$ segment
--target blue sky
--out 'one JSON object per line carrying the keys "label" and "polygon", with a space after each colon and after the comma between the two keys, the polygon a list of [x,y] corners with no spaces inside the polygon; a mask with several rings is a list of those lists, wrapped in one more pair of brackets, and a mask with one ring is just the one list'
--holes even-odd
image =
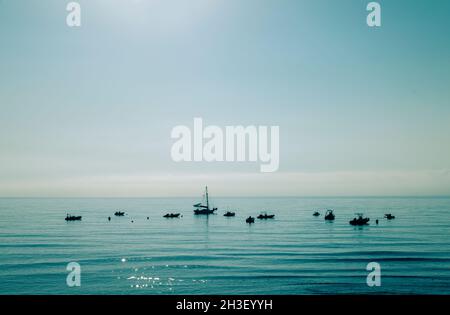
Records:
{"label": "blue sky", "polygon": [[[222,195],[450,195],[450,40],[449,1],[382,1],[382,27],[374,30],[366,25],[366,1],[289,1],[249,0],[135,1],[103,0],[79,1],[82,9],[82,27],[75,30],[66,26],[66,1],[0,0],[0,196],[175,196],[199,194],[206,183]],[[273,174],[259,174],[259,163],[174,163],[170,157],[170,131],[176,124],[192,125],[194,117],[202,117],[206,125],[280,125],[280,170]]]}

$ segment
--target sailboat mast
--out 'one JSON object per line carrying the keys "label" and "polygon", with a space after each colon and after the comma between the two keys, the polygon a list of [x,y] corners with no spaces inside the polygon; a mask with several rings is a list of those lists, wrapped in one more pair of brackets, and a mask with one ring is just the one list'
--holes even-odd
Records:
{"label": "sailboat mast", "polygon": [[208,210],[209,208],[209,202],[208,193],[208,189],[206,185],[206,194],[205,192],[206,196],[206,204]]}

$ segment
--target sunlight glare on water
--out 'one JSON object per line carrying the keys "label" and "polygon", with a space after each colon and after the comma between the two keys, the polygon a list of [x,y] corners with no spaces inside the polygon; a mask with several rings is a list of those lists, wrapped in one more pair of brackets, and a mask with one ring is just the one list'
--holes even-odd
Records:
{"label": "sunlight glare on water", "polygon": [[[0,294],[239,294],[334,294],[339,293],[450,294],[450,288],[450,211],[450,198],[223,198],[214,200],[219,209],[218,214],[209,216],[194,216],[191,207],[197,200],[193,198],[150,199],[12,199],[0,199],[0,274]],[[71,261],[79,262],[82,272],[80,288],[69,288],[66,284],[66,265]],[[366,286],[367,264],[373,261],[380,263],[382,270],[382,287]],[[347,222],[354,217],[355,212],[362,212],[371,219],[369,227],[353,227]],[[276,215],[274,220],[258,220],[251,226],[245,223],[245,218],[250,215],[255,216],[262,211],[272,212]],[[166,209],[176,209],[184,215],[179,218],[163,219]],[[335,222],[325,222],[323,215],[327,208],[335,209],[336,218]],[[68,222],[64,220],[67,212],[83,216],[82,221]],[[222,204],[236,211],[236,217],[223,217]],[[127,212],[122,218],[112,215],[119,208]],[[389,221],[382,217],[389,212],[397,218]],[[316,210],[322,213],[318,218],[311,215]]]}

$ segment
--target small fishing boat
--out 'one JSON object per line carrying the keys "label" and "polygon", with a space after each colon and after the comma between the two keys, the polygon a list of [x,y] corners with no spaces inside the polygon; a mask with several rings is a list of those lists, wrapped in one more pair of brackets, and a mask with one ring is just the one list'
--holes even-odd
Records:
{"label": "small fishing boat", "polygon": [[313,216],[317,216],[315,217],[320,216],[320,213],[316,211],[313,213]]}
{"label": "small fishing boat", "polygon": [[270,214],[270,215],[266,213],[263,213],[257,216],[258,219],[272,219],[276,216],[274,214]]}
{"label": "small fishing boat", "polygon": [[226,217],[234,217],[235,216],[235,212],[228,211],[223,215]]}
{"label": "small fishing boat", "polygon": [[205,215],[214,214],[214,212],[218,209],[216,208],[210,208],[209,201],[208,189],[206,185],[205,192],[205,196],[204,194],[206,205],[204,205],[201,203],[194,204],[193,207],[197,209],[194,209],[194,214],[197,215]]}
{"label": "small fishing boat", "polygon": [[385,217],[388,221],[389,220],[395,219],[395,216],[389,213],[387,214],[385,214],[384,219]]}
{"label": "small fishing boat", "polygon": [[325,216],[325,218],[324,219],[328,221],[333,221],[335,218],[335,214],[334,216],[333,210],[327,210]]}
{"label": "small fishing boat", "polygon": [[246,219],[246,223],[251,224],[255,222],[255,218],[250,216]]}
{"label": "small fishing boat", "polygon": [[168,213],[166,214],[162,217],[169,218],[178,218],[180,215],[180,213]]}
{"label": "small fishing boat", "polygon": [[362,213],[356,213],[357,217],[348,222],[354,226],[359,226],[368,225],[368,222],[371,220],[368,218],[364,218]]}
{"label": "small fishing boat", "polygon": [[125,212],[117,211],[113,214],[116,216],[124,216],[125,214]]}
{"label": "small fishing boat", "polygon": [[83,216],[75,216],[67,214],[65,220],[68,221],[81,221],[82,217]]}

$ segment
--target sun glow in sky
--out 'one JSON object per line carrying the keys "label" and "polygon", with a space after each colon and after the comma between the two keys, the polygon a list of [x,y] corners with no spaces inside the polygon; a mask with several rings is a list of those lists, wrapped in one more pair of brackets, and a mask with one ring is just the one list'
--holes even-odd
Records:
{"label": "sun glow in sky", "polygon": [[104,22],[109,24],[111,28],[121,29],[127,32],[129,27],[134,32],[146,32],[150,33],[157,32],[174,32],[193,27],[200,22],[215,10],[219,10],[222,1],[197,0],[191,1],[144,0],[134,0],[130,1],[122,0],[97,0],[92,3],[92,10],[98,12],[95,17],[96,20],[100,15]]}

